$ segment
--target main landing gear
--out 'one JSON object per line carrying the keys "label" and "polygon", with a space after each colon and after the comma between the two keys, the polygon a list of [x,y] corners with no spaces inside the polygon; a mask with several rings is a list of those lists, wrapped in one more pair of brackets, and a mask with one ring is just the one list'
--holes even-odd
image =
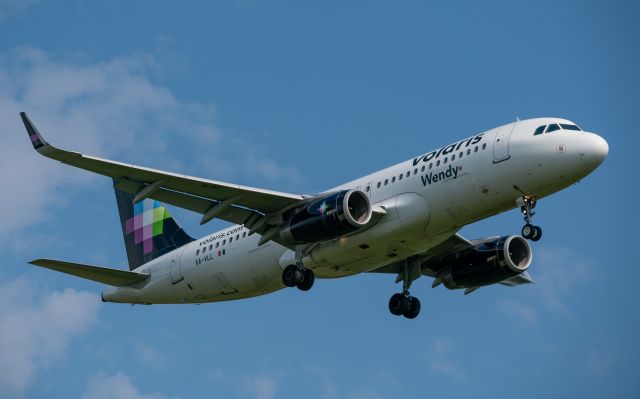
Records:
{"label": "main landing gear", "polygon": [[288,287],[294,287],[294,286],[303,291],[308,291],[313,286],[315,279],[314,272],[310,269],[305,268],[302,260],[304,256],[301,250],[296,250],[296,265],[289,265],[283,270],[282,279],[283,284]]}
{"label": "main landing gear", "polygon": [[421,304],[419,299],[410,295],[409,289],[413,281],[421,276],[421,271],[418,262],[410,262],[409,260],[405,260],[402,272],[398,275],[398,281],[402,278],[403,284],[403,292],[392,295],[389,301],[389,309],[392,314],[398,316],[402,315],[409,319],[413,319],[417,317],[421,309]]}
{"label": "main landing gear", "polygon": [[532,241],[538,241],[542,236],[542,229],[538,226],[534,226],[531,222],[532,217],[536,214],[531,210],[535,208],[537,200],[534,196],[523,195],[523,196],[518,198],[516,202],[524,216],[525,224],[522,229],[522,235],[525,239],[529,239]]}

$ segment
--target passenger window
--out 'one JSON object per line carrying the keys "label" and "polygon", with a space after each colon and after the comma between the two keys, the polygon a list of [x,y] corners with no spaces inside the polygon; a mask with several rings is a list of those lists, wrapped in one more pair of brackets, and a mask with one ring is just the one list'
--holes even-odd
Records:
{"label": "passenger window", "polygon": [[219,240],[218,243],[217,241],[215,247],[218,248],[220,244]]}
{"label": "passenger window", "polygon": [[202,253],[204,254],[206,251],[206,246],[202,248]]}
{"label": "passenger window", "polygon": [[402,180],[403,176],[403,174],[400,174],[398,178],[400,180]]}
{"label": "passenger window", "polygon": [[380,188],[381,186],[381,182],[378,182],[377,184],[377,188]]}
{"label": "passenger window", "polygon": [[225,245],[226,244],[226,240],[225,238],[222,242],[222,245]]}
{"label": "passenger window", "polygon": [[439,159],[436,163],[436,167],[440,165],[440,161]]}
{"label": "passenger window", "polygon": [[432,169],[433,165],[433,163],[429,163],[428,169]]}
{"label": "passenger window", "polygon": [[238,240],[240,237],[238,233],[236,236],[236,240]]}
{"label": "passenger window", "polygon": [[410,175],[410,171],[407,171],[406,173],[406,177],[409,177]]}
{"label": "passenger window", "polygon": [[474,151],[474,152],[478,152],[478,146],[475,146]]}
{"label": "passenger window", "polygon": [[230,236],[229,242],[230,244],[233,240],[233,235],[231,238]]}
{"label": "passenger window", "polygon": [[196,252],[196,255],[199,255],[200,251],[199,248]]}
{"label": "passenger window", "polygon": [[394,183],[396,179],[395,175],[394,177],[392,177],[391,183]]}
{"label": "passenger window", "polygon": [[246,232],[243,232],[242,236],[243,238],[246,237]]}
{"label": "passenger window", "polygon": [[550,124],[547,129],[546,132],[547,133],[555,131],[560,130],[560,127],[556,124]]}
{"label": "passenger window", "polygon": [[459,158],[462,158],[463,156],[463,152],[462,150],[459,154]]}
{"label": "passenger window", "polygon": [[486,149],[486,144],[485,142],[482,146],[482,150]]}
{"label": "passenger window", "polygon": [[425,171],[425,167],[424,164],[421,168],[421,172],[424,172]]}
{"label": "passenger window", "polygon": [[385,179],[384,183],[385,187],[388,183],[388,179]]}
{"label": "passenger window", "polygon": [[414,175],[418,173],[418,169],[416,167],[414,170]]}
{"label": "passenger window", "polygon": [[545,129],[546,125],[541,125],[543,126],[539,126],[534,132],[534,135],[539,135],[543,133]]}
{"label": "passenger window", "polygon": [[470,155],[471,151],[471,149],[467,149],[467,155]]}
{"label": "passenger window", "polygon": [[454,153],[451,158],[452,161],[454,161],[456,157],[456,156]]}
{"label": "passenger window", "polygon": [[210,244],[209,249],[210,252],[213,248],[213,244]]}
{"label": "passenger window", "polygon": [[448,157],[445,157],[444,159],[444,163],[445,165],[448,161]]}
{"label": "passenger window", "polygon": [[562,129],[568,130],[583,131],[578,126],[570,124],[561,124],[559,125],[563,128]]}

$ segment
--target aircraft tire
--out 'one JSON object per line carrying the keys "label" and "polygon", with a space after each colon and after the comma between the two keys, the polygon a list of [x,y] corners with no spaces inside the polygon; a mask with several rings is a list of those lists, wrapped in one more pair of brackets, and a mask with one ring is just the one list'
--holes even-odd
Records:
{"label": "aircraft tire", "polygon": [[397,316],[401,315],[406,312],[409,307],[409,302],[407,296],[400,293],[395,293],[397,294],[392,295],[389,301],[389,309],[392,314]]}
{"label": "aircraft tire", "polygon": [[542,229],[538,226],[534,226],[534,230],[533,235],[531,238],[532,241],[537,241],[541,239],[542,235]]}
{"label": "aircraft tire", "polygon": [[297,284],[297,288],[301,290],[302,291],[307,291],[312,288],[313,285],[315,280],[315,276],[313,271],[305,268],[303,274],[303,279],[301,282]]}
{"label": "aircraft tire", "polygon": [[282,277],[282,281],[285,286],[290,287],[294,287],[300,283],[300,272],[299,268],[295,265],[288,265],[283,271]]}
{"label": "aircraft tire", "polygon": [[421,304],[418,298],[414,297],[410,297],[409,300],[409,306],[407,310],[403,313],[403,316],[408,319],[413,319],[417,317],[420,312],[421,308]]}
{"label": "aircraft tire", "polygon": [[522,229],[522,237],[526,239],[532,239],[535,233],[535,226],[529,223],[528,223],[524,225]]}

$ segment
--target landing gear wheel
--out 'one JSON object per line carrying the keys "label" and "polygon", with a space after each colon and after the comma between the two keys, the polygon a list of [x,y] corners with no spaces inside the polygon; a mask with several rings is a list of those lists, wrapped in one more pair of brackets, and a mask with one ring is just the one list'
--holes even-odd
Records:
{"label": "landing gear wheel", "polygon": [[288,265],[283,271],[282,277],[282,281],[284,285],[288,287],[292,287],[296,286],[301,283],[302,283],[303,279],[303,273],[298,266],[294,265]]}
{"label": "landing gear wheel", "polygon": [[538,226],[534,226],[534,229],[532,237],[529,238],[533,241],[539,241],[542,236],[542,229]]}
{"label": "landing gear wheel", "polygon": [[390,312],[394,315],[399,316],[405,313],[409,309],[410,305],[408,298],[408,296],[401,293],[397,293],[392,295],[389,301],[389,308]]}
{"label": "landing gear wheel", "polygon": [[526,223],[522,229],[522,237],[526,239],[531,239],[534,237],[535,231],[535,226],[529,223]]}
{"label": "landing gear wheel", "polygon": [[304,268],[302,273],[303,275],[303,280],[299,283],[297,284],[297,288],[303,291],[308,291],[313,286],[315,278],[314,272],[312,270]]}
{"label": "landing gear wheel", "polygon": [[409,297],[409,306],[407,310],[403,313],[403,316],[408,319],[413,319],[417,317],[420,312],[421,306],[419,299],[413,296]]}
{"label": "landing gear wheel", "polygon": [[527,195],[523,192],[516,186],[514,186],[515,189],[522,192],[523,196],[516,199],[516,203],[520,208],[520,210],[524,217],[525,223],[526,223],[522,229],[522,237],[529,240],[537,241],[541,238],[542,234],[542,230],[540,227],[532,225],[531,221],[535,213],[533,210],[535,208],[537,201],[535,196],[531,196]]}

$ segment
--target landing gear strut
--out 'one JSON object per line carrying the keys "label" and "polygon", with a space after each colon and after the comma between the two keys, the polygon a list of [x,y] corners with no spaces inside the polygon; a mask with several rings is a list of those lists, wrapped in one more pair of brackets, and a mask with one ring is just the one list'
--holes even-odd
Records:
{"label": "landing gear strut", "polygon": [[421,309],[421,305],[419,299],[410,295],[409,289],[413,281],[418,278],[421,274],[420,268],[418,263],[405,260],[403,269],[398,278],[403,280],[403,292],[392,295],[389,301],[389,309],[392,314],[397,316],[402,315],[409,319],[413,319],[417,317]]}
{"label": "landing gear strut", "polygon": [[525,239],[529,239],[533,241],[537,241],[541,238],[542,234],[542,230],[539,226],[535,226],[531,223],[532,217],[536,214],[533,211],[536,205],[537,201],[535,196],[522,195],[524,196],[518,198],[516,202],[524,216],[525,224],[522,229],[522,235]]}
{"label": "landing gear strut", "polygon": [[296,249],[296,265],[289,265],[283,270],[282,279],[283,284],[288,287],[294,287],[294,286],[303,291],[308,291],[313,286],[315,279],[314,272],[310,269],[305,268],[302,260],[304,256],[302,250]]}

